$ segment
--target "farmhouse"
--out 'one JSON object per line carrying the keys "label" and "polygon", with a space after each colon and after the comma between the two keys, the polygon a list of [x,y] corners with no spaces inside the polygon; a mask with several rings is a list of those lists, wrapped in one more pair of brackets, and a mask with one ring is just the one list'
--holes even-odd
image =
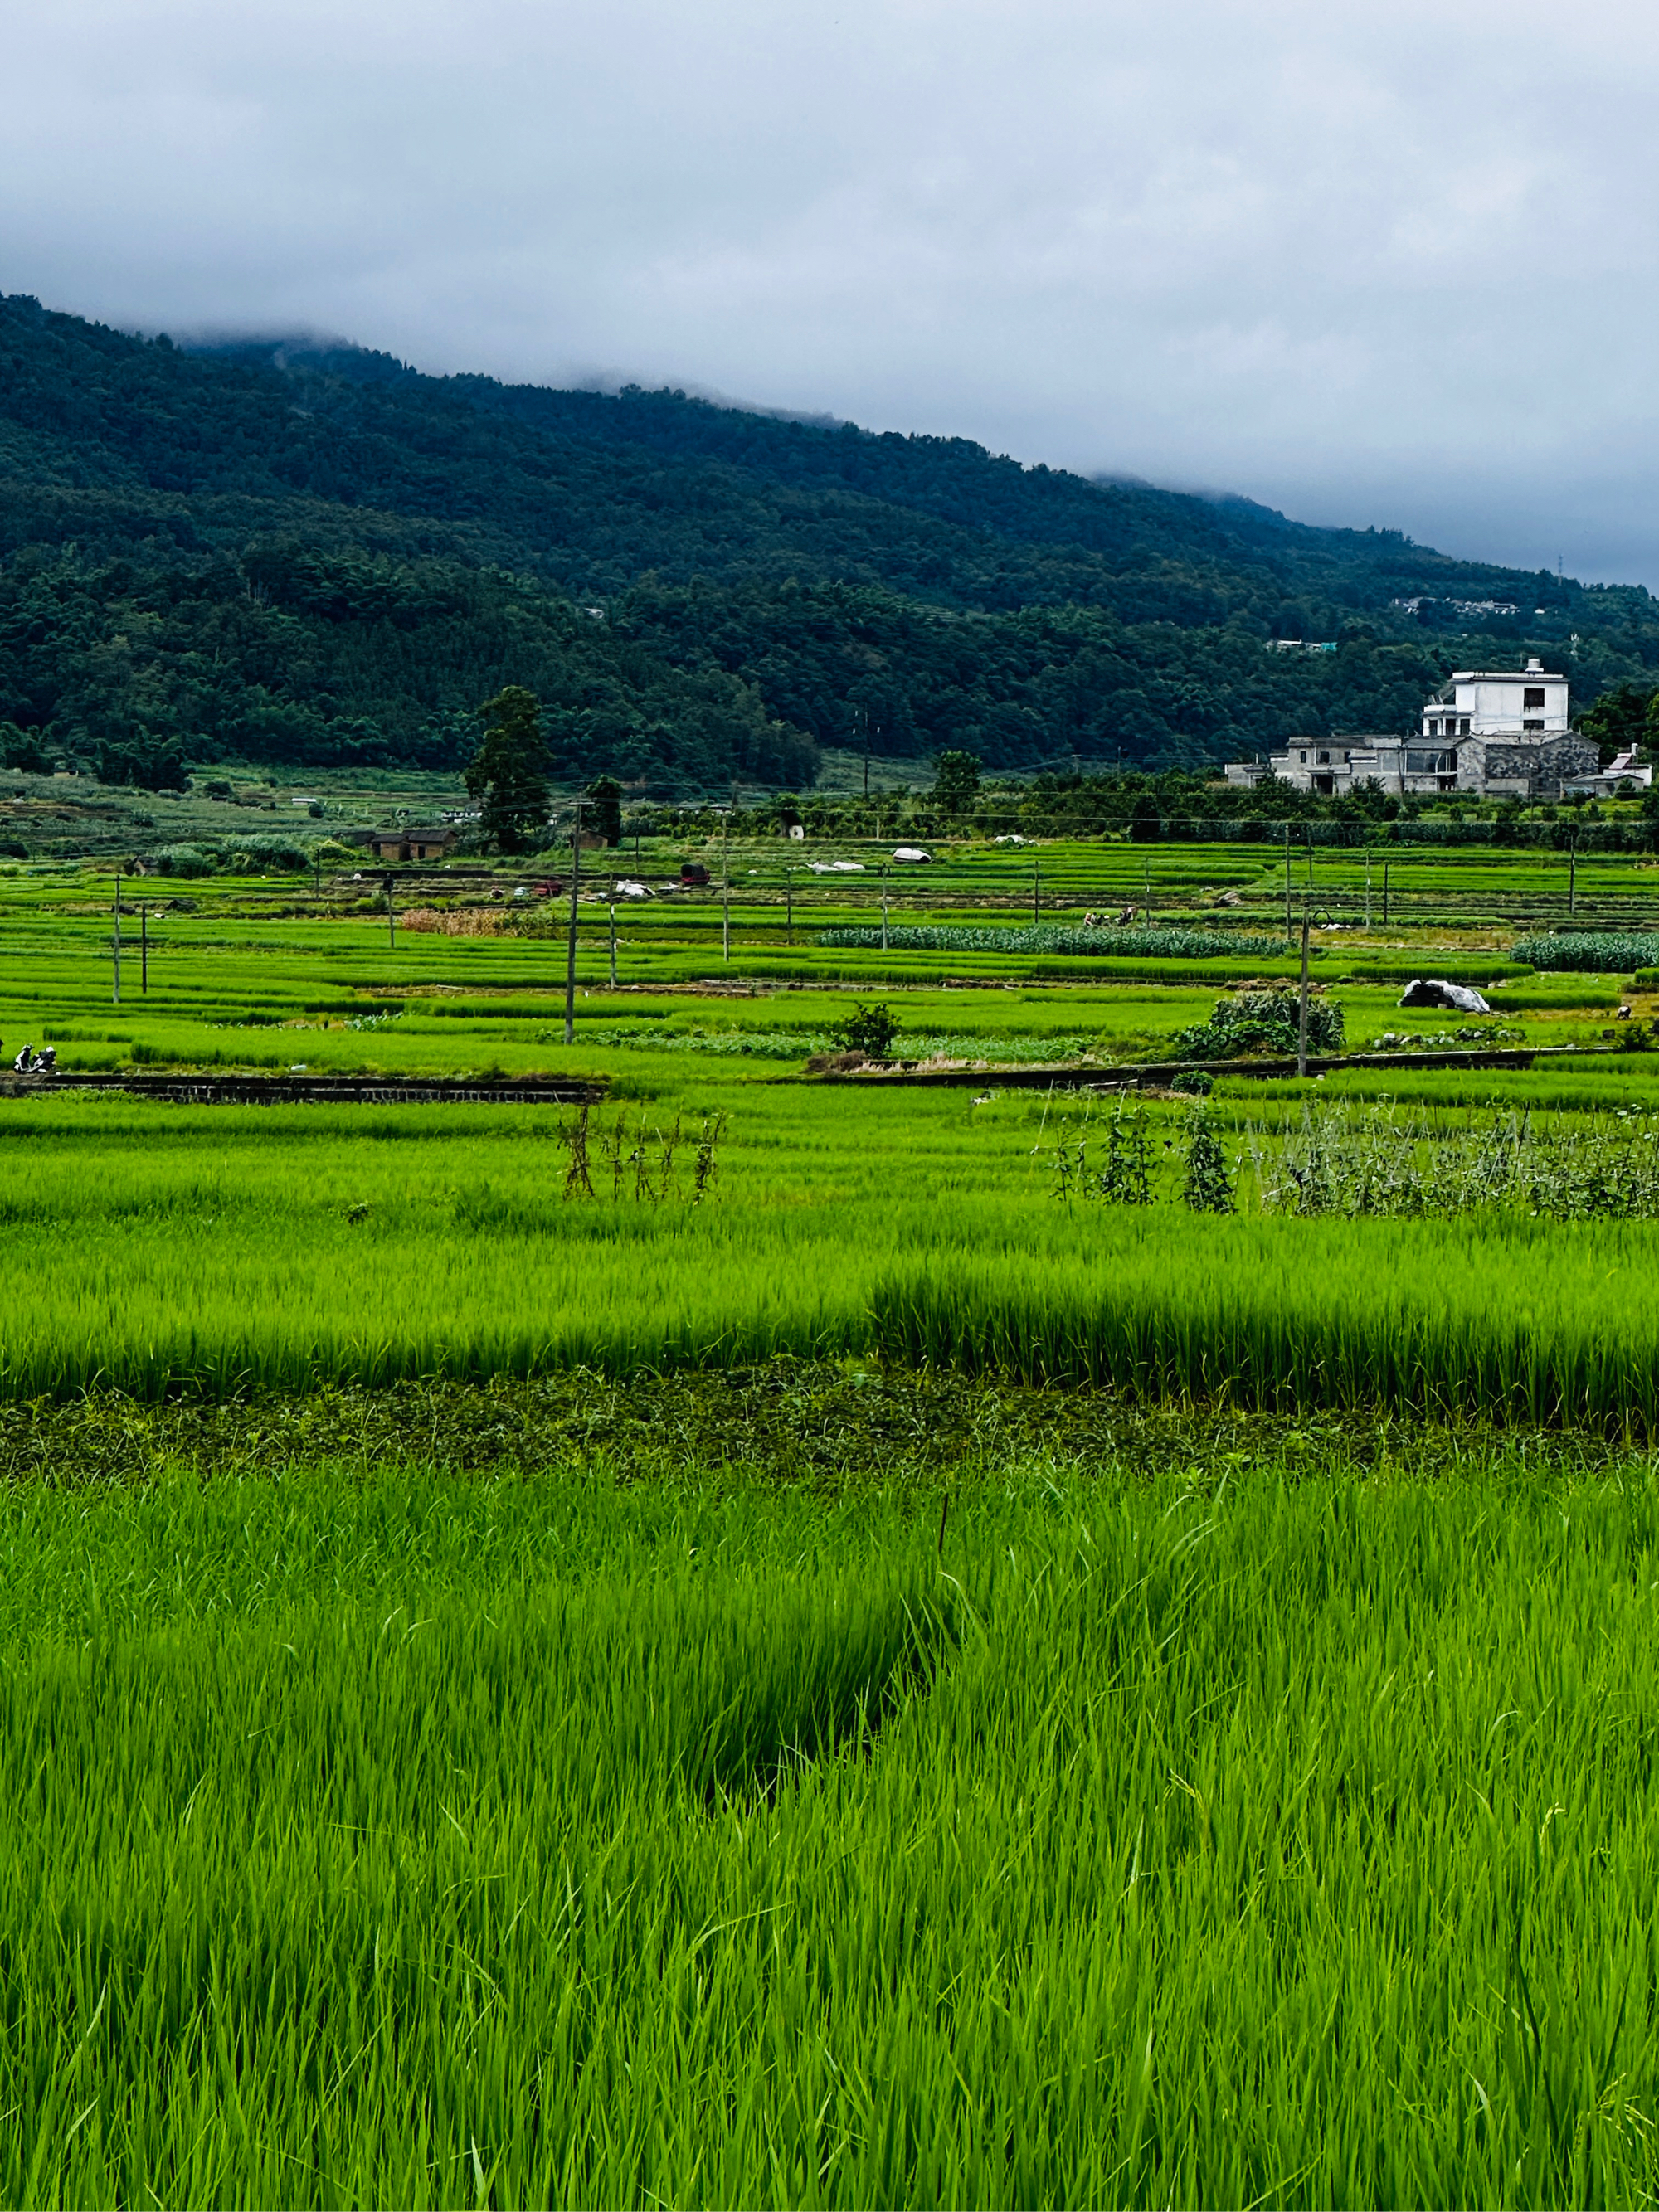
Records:
{"label": "farmhouse", "polygon": [[1558,800],[1566,792],[1615,788],[1620,775],[1645,785],[1651,775],[1622,759],[1612,781],[1601,774],[1597,746],[1571,730],[1567,678],[1547,672],[1535,657],[1521,672],[1459,671],[1425,702],[1414,735],[1296,738],[1267,760],[1227,764],[1227,781],[1248,787],[1270,776],[1316,794],[1337,794],[1373,783],[1390,795],[1466,793],[1483,797]]}
{"label": "farmhouse", "polygon": [[451,827],[413,828],[374,832],[369,842],[375,856],[381,860],[401,861],[437,860],[448,857],[458,842],[458,833]]}

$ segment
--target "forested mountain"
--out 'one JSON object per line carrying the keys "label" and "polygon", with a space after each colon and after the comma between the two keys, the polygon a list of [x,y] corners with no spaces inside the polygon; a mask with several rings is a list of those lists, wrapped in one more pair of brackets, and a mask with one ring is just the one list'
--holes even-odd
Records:
{"label": "forested mountain", "polygon": [[[1213,501],[1018,465],[964,441],[890,435],[718,407],[672,392],[601,394],[427,377],[375,352],[252,343],[197,352],[125,336],[16,298],[0,300],[0,751],[15,759],[91,761],[110,778],[176,776],[185,759],[457,762],[471,740],[475,704],[507,682],[538,690],[561,775],[611,773],[659,791],[716,786],[727,776],[803,785],[826,742],[903,755],[964,746],[1004,769],[1109,762],[1196,767],[1301,730],[1399,729],[1449,666],[1532,649],[1570,660],[1577,700],[1659,668],[1659,605],[1645,592],[1451,561],[1389,531],[1316,531],[1243,501]],[[1336,641],[1326,654],[1269,649],[1279,637]]]}

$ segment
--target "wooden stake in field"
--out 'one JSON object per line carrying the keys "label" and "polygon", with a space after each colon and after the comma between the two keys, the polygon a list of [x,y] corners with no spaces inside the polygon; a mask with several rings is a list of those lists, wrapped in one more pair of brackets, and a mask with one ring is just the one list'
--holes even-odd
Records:
{"label": "wooden stake in field", "polygon": [[793,945],[793,866],[786,866],[786,902],[787,940]]}
{"label": "wooden stake in field", "polygon": [[1370,932],[1372,919],[1371,901],[1371,859],[1368,849],[1365,860],[1365,887],[1364,924],[1366,930]]}
{"label": "wooden stake in field", "polygon": [[120,968],[121,949],[120,924],[121,878],[118,870],[116,878],[113,916],[113,1004],[120,1004]]}
{"label": "wooden stake in field", "polygon": [[574,1016],[575,988],[580,854],[581,795],[577,795],[572,838],[572,875],[568,935],[564,1042],[568,1047],[574,1042]]}
{"label": "wooden stake in field", "polygon": [[1389,862],[1385,859],[1382,872],[1382,926],[1386,928],[1389,923]]}
{"label": "wooden stake in field", "polygon": [[1299,1078],[1305,1079],[1307,1075],[1308,1051],[1310,929],[1310,915],[1305,907],[1302,921],[1300,984],[1298,1022],[1297,1069]]}
{"label": "wooden stake in field", "polygon": [[1576,873],[1577,839],[1575,832],[1569,843],[1570,883],[1569,911],[1571,916],[1576,916]]}
{"label": "wooden stake in field", "polygon": [[1143,877],[1144,894],[1142,915],[1142,927],[1151,927],[1150,862],[1144,855],[1143,860]]}
{"label": "wooden stake in field", "polygon": [[884,952],[889,951],[889,889],[887,867],[884,863],[881,872],[881,904],[882,933],[881,945]]}
{"label": "wooden stake in field", "polygon": [[1033,861],[1033,884],[1032,920],[1034,927],[1040,921],[1040,863]]}

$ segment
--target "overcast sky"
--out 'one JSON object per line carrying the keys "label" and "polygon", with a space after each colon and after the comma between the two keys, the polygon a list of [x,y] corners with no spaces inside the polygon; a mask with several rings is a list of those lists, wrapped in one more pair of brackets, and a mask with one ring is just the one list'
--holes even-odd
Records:
{"label": "overcast sky", "polygon": [[1593,0],[78,0],[8,1],[0,96],[0,287],[133,329],[322,329],[393,351],[421,366],[548,382],[664,381],[888,428],[963,433],[1025,459],[1245,492],[1310,521],[1397,526],[1448,550],[1659,586],[1659,9]]}

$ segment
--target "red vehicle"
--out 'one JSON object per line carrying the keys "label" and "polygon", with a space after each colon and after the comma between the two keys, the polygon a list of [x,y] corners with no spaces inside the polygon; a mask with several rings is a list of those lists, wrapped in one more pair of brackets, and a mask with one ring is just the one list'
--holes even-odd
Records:
{"label": "red vehicle", "polygon": [[682,884],[692,886],[706,886],[709,881],[709,872],[707,867],[701,864],[688,861],[682,864],[679,873]]}

